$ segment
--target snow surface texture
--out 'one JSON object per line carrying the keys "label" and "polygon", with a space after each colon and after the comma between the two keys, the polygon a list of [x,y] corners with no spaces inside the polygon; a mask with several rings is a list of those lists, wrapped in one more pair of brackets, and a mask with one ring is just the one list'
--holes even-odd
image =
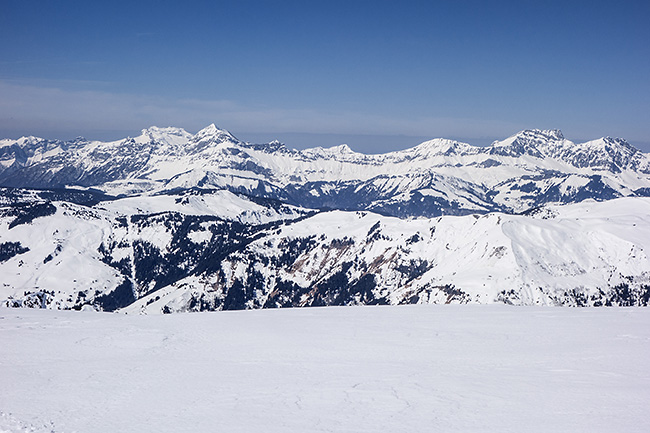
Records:
{"label": "snow surface texture", "polygon": [[650,400],[650,317],[643,308],[580,309],[518,308],[502,306],[419,306],[295,309],[152,316],[0,308],[0,383],[0,433],[33,432],[37,433],[246,432],[545,432],[650,432],[647,404]]}

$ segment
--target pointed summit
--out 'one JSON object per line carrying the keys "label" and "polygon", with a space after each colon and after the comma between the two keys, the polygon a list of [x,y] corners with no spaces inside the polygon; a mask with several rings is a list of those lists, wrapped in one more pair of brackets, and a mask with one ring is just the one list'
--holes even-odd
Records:
{"label": "pointed summit", "polygon": [[197,134],[213,134],[218,131],[221,130],[213,123],[211,123],[211,124],[200,130]]}
{"label": "pointed summit", "polygon": [[227,143],[239,145],[243,143],[228,131],[217,127],[214,123],[213,123],[199,131],[193,136],[191,138],[188,143],[188,152],[191,153],[201,152],[209,148],[217,146],[223,143]]}
{"label": "pointed summit", "polygon": [[230,141],[236,143],[240,142],[237,138],[228,131],[224,129],[219,128],[213,123],[199,131],[193,136],[192,141],[198,142],[203,141],[206,139],[211,139],[216,142]]}
{"label": "pointed summit", "polygon": [[337,153],[341,154],[346,153],[354,153],[354,151],[346,144],[340,144],[342,145],[333,146],[328,149],[329,150],[333,153]]}

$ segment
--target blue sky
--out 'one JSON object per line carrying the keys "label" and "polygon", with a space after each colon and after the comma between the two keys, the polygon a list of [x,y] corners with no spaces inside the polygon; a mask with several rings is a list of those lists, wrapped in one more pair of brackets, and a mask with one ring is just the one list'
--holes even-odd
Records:
{"label": "blue sky", "polygon": [[29,134],[65,139],[83,135],[89,138],[107,139],[134,135],[147,126],[179,126],[194,132],[212,122],[249,141],[268,141],[277,138],[294,147],[348,143],[357,151],[376,152],[407,147],[431,137],[455,138],[481,145],[528,128],[558,128],[575,141],[609,135],[621,137],[650,152],[650,1],[534,1],[282,1],[184,2],[172,1],[59,1],[3,0],[0,10],[0,137],[16,137]]}

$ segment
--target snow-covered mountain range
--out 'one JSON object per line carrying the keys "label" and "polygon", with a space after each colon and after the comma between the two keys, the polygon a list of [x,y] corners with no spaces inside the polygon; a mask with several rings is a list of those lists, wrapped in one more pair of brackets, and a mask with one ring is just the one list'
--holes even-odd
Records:
{"label": "snow-covered mountain range", "polygon": [[226,131],[211,125],[193,135],[179,128],[148,128],[138,137],[106,143],[79,139],[69,142],[52,141],[31,137],[0,141],[0,185],[17,187],[56,188],[71,186],[91,188],[116,196],[161,192],[195,187],[224,189],[253,196],[277,199],[296,206],[353,210],[367,210],[400,217],[479,213],[494,211],[518,212],[547,203],[573,203],[589,198],[600,200],[626,196],[650,196],[650,158],[621,139],[605,138],[577,144],[565,139],[560,131],[527,130],[484,148],[445,139],[435,139],[406,150],[377,155],[367,155],[354,152],[345,145],[324,149],[291,150],[278,142],[260,145],[242,142]]}
{"label": "snow-covered mountain range", "polygon": [[577,144],[565,139],[560,131],[527,130],[484,148],[438,138],[406,150],[377,155],[359,154],[345,145],[294,151],[278,142],[255,144],[243,142],[213,124],[193,135],[179,128],[148,128],[138,137],[111,142],[76,140],[65,142],[28,137],[0,142],[0,302],[12,306],[79,308],[88,305],[107,310],[162,312],[294,306],[458,302],[591,305],[648,305],[650,293],[650,186],[650,158],[621,139],[605,138]]}

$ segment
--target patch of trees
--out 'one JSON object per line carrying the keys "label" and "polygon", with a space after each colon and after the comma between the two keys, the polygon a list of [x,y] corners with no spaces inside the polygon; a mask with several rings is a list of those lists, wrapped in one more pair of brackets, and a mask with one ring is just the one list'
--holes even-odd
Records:
{"label": "patch of trees", "polygon": [[22,246],[20,242],[4,242],[0,244],[0,263],[4,262],[8,260],[17,255],[25,253],[30,249]]}

